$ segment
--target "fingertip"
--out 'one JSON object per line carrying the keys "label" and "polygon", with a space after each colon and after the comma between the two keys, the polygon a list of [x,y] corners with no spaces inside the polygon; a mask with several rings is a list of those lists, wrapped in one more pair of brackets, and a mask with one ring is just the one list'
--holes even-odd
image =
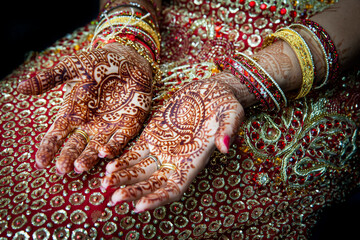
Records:
{"label": "fingertip", "polygon": [[216,146],[220,152],[225,154],[229,152],[230,145],[231,139],[229,135],[222,135],[216,138]]}

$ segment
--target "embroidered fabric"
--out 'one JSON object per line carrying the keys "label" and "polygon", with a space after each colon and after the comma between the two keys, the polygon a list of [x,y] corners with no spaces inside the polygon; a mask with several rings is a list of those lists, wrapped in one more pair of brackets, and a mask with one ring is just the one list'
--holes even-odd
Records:
{"label": "embroidered fabric", "polygon": [[[318,90],[304,99],[293,102],[280,113],[264,113],[255,107],[247,109],[247,118],[242,124],[236,139],[227,155],[214,152],[207,167],[198,175],[180,201],[138,214],[133,213],[133,203],[123,203],[112,208],[106,205],[111,191],[104,192],[100,191],[100,178],[104,176],[106,162],[102,162],[86,173],[79,175],[73,172],[62,177],[55,174],[54,163],[46,170],[36,170],[34,166],[37,147],[60,107],[66,88],[62,86],[38,96],[26,96],[16,92],[17,84],[44,69],[54,66],[61,58],[86,48],[90,43],[95,26],[93,22],[63,38],[47,49],[33,56],[1,82],[0,119],[0,239],[126,239],[305,239],[310,228],[315,224],[318,210],[334,202],[339,201],[358,184],[360,170],[356,160],[359,156],[356,147],[359,143],[357,128],[360,121],[358,71],[354,71],[338,80],[339,84],[331,89]],[[306,1],[308,5],[292,1],[208,1],[196,0],[175,2],[163,10],[162,35],[162,81],[155,88],[152,112],[157,110],[177,90],[186,83],[211,76],[214,65],[210,60],[216,56],[230,55],[236,50],[250,54],[261,46],[262,40],[266,35],[306,14],[312,14],[326,7],[323,1]]]}

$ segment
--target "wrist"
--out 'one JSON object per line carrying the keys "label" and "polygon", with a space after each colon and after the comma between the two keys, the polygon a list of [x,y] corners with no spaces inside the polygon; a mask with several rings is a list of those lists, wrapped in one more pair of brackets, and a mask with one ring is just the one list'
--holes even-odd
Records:
{"label": "wrist", "polygon": [[225,70],[211,77],[211,80],[214,81],[214,80],[218,82],[222,85],[224,85],[233,93],[235,97],[244,108],[249,107],[257,103],[258,101],[254,95],[249,92],[248,87],[244,84],[241,83],[239,79],[235,76],[229,70]]}
{"label": "wrist", "polygon": [[257,61],[259,65],[263,67],[266,72],[273,77],[273,78],[284,92],[287,92],[301,88],[302,80],[302,74],[300,64],[295,53],[287,43],[281,40],[279,40],[261,50],[253,56]]}

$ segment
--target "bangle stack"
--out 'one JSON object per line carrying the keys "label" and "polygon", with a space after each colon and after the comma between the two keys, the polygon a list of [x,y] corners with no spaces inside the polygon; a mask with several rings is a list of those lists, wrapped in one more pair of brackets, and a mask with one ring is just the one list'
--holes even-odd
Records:
{"label": "bangle stack", "polygon": [[304,39],[295,31],[289,28],[281,28],[274,33],[269,36],[264,40],[263,47],[265,47],[273,43],[277,39],[283,40],[289,44],[294,51],[297,57],[301,67],[302,75],[302,84],[300,90],[295,94],[290,95],[292,99],[298,99],[306,96],[310,91],[312,87],[314,80],[315,72],[314,68],[314,64],[311,52]]}
{"label": "bangle stack", "polygon": [[241,83],[245,84],[248,88],[250,93],[254,94],[257,99],[258,99],[265,110],[272,111],[280,111],[281,106],[287,106],[287,100],[284,93],[278,85],[270,75],[253,59],[242,53],[237,53],[233,58],[217,59],[216,58],[215,63],[220,70],[229,69],[232,73],[235,76],[239,79]]}
{"label": "bangle stack", "polygon": [[159,81],[161,76],[161,71],[159,67],[160,59],[160,45],[161,39],[158,26],[155,17],[151,15],[150,11],[136,3],[118,4],[114,5],[112,1],[110,1],[105,5],[105,9],[99,18],[98,24],[95,30],[93,38],[91,42],[91,47],[96,49],[101,48],[110,43],[116,42],[124,45],[133,47],[136,51],[148,61],[153,70],[155,82]]}
{"label": "bangle stack", "polygon": [[[300,64],[302,75],[302,82],[300,90],[295,94],[288,95],[293,99],[298,99],[306,96],[310,91],[313,86],[315,75],[315,68],[312,54],[306,42],[300,34],[292,28],[302,28],[307,30],[316,41],[318,46],[321,50],[325,59],[326,67],[326,71],[324,79],[319,85],[313,88],[319,88],[325,85],[330,80],[334,80],[337,76],[339,67],[338,60],[339,58],[334,45],[329,36],[321,26],[309,19],[303,20],[302,24],[293,24],[288,28],[282,28],[270,35],[264,40],[263,47],[268,46],[278,39],[280,39],[288,43],[295,53]],[[257,62],[255,58],[252,58],[242,53],[237,53],[232,57],[228,57],[224,59],[215,58],[215,63],[219,70],[229,69],[233,75],[239,79],[242,84],[246,85],[250,92],[258,99],[265,110],[272,111],[276,110],[280,111],[281,107],[287,105],[287,98],[282,90],[276,82]]]}
{"label": "bangle stack", "polygon": [[326,72],[324,80],[317,86],[314,88],[317,89],[336,79],[339,73],[339,56],[336,50],[335,45],[331,39],[328,33],[317,23],[309,19],[305,19],[299,24],[293,24],[295,28],[295,26],[301,26],[314,34],[314,38],[318,43],[323,52],[326,64]]}

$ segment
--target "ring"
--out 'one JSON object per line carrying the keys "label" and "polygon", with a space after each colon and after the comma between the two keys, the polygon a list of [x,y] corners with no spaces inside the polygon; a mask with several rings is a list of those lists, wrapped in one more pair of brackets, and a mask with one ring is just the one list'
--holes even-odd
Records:
{"label": "ring", "polygon": [[156,156],[152,155],[148,155],[148,157],[154,160],[156,164],[157,168],[158,171],[160,169],[162,165],[160,161]]}
{"label": "ring", "polygon": [[90,139],[89,138],[88,134],[84,131],[80,129],[76,129],[73,133],[78,133],[84,137],[87,143],[88,143]]}
{"label": "ring", "polygon": [[177,170],[177,169],[176,165],[169,163],[163,163],[160,168],[167,168],[173,170]]}

